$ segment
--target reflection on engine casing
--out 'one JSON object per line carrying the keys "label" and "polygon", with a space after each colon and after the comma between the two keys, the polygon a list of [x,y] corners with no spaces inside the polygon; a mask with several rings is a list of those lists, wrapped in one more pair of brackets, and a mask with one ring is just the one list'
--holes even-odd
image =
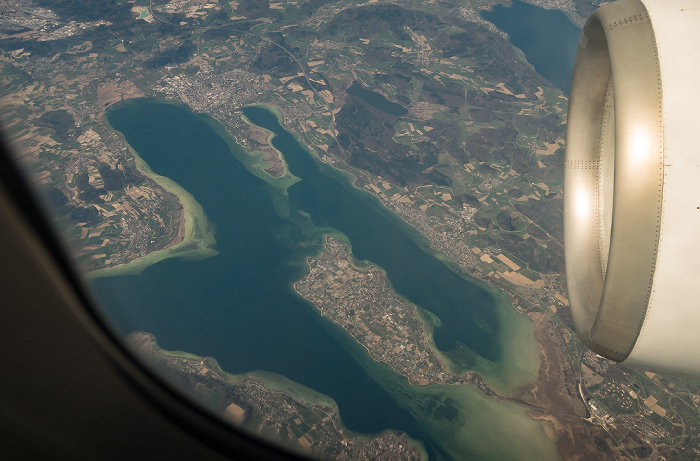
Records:
{"label": "reflection on engine casing", "polygon": [[583,342],[594,351],[609,358],[654,371],[700,377],[700,135],[700,34],[700,6],[696,0],[619,0],[596,10],[585,24],[577,53],[569,104],[566,151],[564,221],[567,282],[575,330]]}

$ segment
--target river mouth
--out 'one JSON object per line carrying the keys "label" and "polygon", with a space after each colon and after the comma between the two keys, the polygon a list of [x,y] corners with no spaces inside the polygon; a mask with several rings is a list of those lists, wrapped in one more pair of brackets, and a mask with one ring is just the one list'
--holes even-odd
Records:
{"label": "river mouth", "polygon": [[[444,330],[442,348],[449,353],[457,342],[468,345],[477,368],[485,363],[504,372],[500,363],[505,360],[503,335],[513,333],[505,313],[489,292],[461,277],[419,246],[406,228],[370,195],[352,188],[351,179],[313,159],[281,125],[271,111],[258,107],[245,108],[246,117],[277,132],[272,144],[284,154],[294,179],[287,178],[277,185],[252,175],[245,162],[246,155],[213,120],[172,104],[162,104],[152,100],[136,100],[108,113],[109,121],[154,171],[175,181],[197,199],[215,229],[217,255],[201,260],[176,258],[159,261],[139,274],[96,278],[91,284],[117,330],[126,335],[134,330],[152,332],[164,349],[179,350],[216,358],[224,370],[234,373],[265,370],[285,377],[334,399],[344,424],[354,432],[375,433],[392,428],[424,442],[433,459],[477,458],[488,450],[498,459],[516,459],[510,447],[496,447],[493,437],[501,433],[510,437],[517,420],[517,437],[537,459],[556,459],[554,445],[548,441],[541,426],[516,405],[491,401],[470,386],[412,386],[387,366],[374,361],[349,335],[323,317],[292,290],[292,284],[307,272],[306,258],[319,254],[326,234],[349,240],[356,257],[377,263],[391,274],[392,257],[403,270],[389,279],[399,291],[402,283],[416,285],[415,276],[404,271],[417,260],[432,269],[417,271],[423,281],[416,298],[453,328]],[[450,307],[450,299],[428,293],[435,290],[459,294],[460,303]],[[383,230],[367,230],[369,223],[379,223]],[[439,275],[442,281],[432,282],[426,273]],[[380,238],[389,231],[391,245]],[[465,305],[468,298],[476,311],[469,311]],[[480,326],[471,320],[477,311]]]}

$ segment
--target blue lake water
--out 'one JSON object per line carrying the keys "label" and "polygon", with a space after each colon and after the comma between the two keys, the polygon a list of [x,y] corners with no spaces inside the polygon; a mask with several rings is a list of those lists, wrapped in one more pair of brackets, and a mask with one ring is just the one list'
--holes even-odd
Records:
{"label": "blue lake water", "polygon": [[[342,409],[340,414],[349,428],[362,432],[376,432],[389,427],[416,433],[412,420],[357,363],[330,332],[313,308],[292,292],[291,283],[305,274],[304,258],[320,250],[317,236],[304,235],[302,228],[277,215],[265,182],[250,174],[231,154],[229,147],[204,120],[179,107],[139,100],[109,114],[109,124],[123,133],[130,144],[157,173],[173,179],[195,196],[215,225],[218,255],[202,261],[170,259],[151,266],[140,275],[99,278],[92,283],[119,330],[123,333],[140,330],[153,333],[162,347],[216,358],[224,370],[234,373],[255,370],[273,371],[334,398]],[[341,391],[349,386],[362,395],[368,404],[359,406],[351,393]]]}
{"label": "blue lake water", "polygon": [[482,11],[481,16],[509,35],[512,44],[523,51],[527,59],[541,75],[553,83],[568,95],[570,90],[573,67],[579,39],[581,34],[581,29],[577,26],[561,11],[544,9],[518,0],[513,0],[511,7],[496,5],[492,11]]}
{"label": "blue lake water", "polygon": [[153,333],[163,348],[215,357],[225,371],[236,373],[258,370],[275,372],[333,398],[337,402],[342,420],[351,430],[368,433],[397,428],[424,442],[433,459],[478,459],[484,449],[493,454],[492,459],[514,459],[512,453],[487,438],[522,430],[513,440],[540,453],[552,448],[538,424],[518,406],[489,401],[470,386],[409,386],[404,378],[386,366],[373,361],[351,337],[323,317],[293,291],[291,284],[306,273],[305,258],[320,251],[324,232],[341,232],[350,239],[355,256],[383,266],[397,292],[440,317],[443,326],[434,333],[438,348],[459,358],[498,361],[502,353],[501,326],[494,299],[488,292],[454,272],[420,245],[426,242],[371,195],[353,188],[347,176],[315,160],[278,122],[274,114],[260,107],[246,107],[245,114],[252,122],[276,132],[272,144],[283,153],[292,173],[302,179],[286,191],[272,186],[250,173],[237,159],[246,155],[237,145],[223,141],[214,121],[174,105],[139,99],[109,112],[108,119],[155,172],[175,180],[198,200],[215,226],[218,255],[201,261],[168,259],[155,264],[140,274],[96,278],[91,284],[118,332],[145,331]]}

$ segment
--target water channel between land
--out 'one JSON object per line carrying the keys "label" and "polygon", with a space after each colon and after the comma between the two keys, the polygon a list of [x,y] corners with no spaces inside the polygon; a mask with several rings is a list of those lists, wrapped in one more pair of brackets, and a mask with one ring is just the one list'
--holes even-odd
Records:
{"label": "water channel between land", "polygon": [[[345,426],[359,433],[376,433],[388,429],[401,430],[424,444],[432,459],[558,459],[557,447],[546,435],[542,425],[529,417],[523,407],[486,398],[472,386],[409,386],[405,379],[385,365],[375,362],[350,336],[323,317],[293,291],[291,285],[308,271],[304,260],[321,252],[324,234],[350,242],[354,256],[383,267],[396,291],[441,320],[433,339],[441,356],[463,371],[467,367],[479,371],[493,388],[505,393],[536,379],[538,360],[531,321],[514,311],[503,294],[451,268],[429,251],[425,239],[380,204],[373,196],[352,187],[352,178],[317,161],[282,125],[273,111],[256,105],[244,109],[249,122],[275,132],[271,145],[283,154],[291,172],[275,181],[256,170],[255,163],[214,120],[179,106],[152,100],[136,100],[108,113],[109,123],[124,136],[145,168],[167,179],[167,187],[183,197],[202,240],[173,251],[185,258],[168,258],[167,252],[138,267],[139,274],[129,275],[129,270],[107,272],[90,283],[116,330],[125,335],[138,330],[153,333],[163,348],[215,357],[223,369],[234,374],[260,370],[285,377],[335,400]],[[503,29],[543,76],[568,93],[575,43],[580,32],[562,13],[549,11],[515,0],[513,8],[497,7],[483,16]],[[373,93],[357,85],[352,91],[391,112],[404,108],[367,93]],[[217,253],[211,249],[213,228]]]}
{"label": "water channel between land", "polygon": [[217,255],[206,259],[164,259],[137,274],[95,278],[91,284],[117,330],[124,335],[136,330],[154,333],[162,348],[215,357],[225,371],[236,373],[260,370],[276,373],[333,398],[347,427],[355,432],[374,433],[389,429],[401,430],[425,444],[433,459],[477,459],[488,454],[489,459],[524,459],[524,452],[538,459],[557,458],[554,444],[546,437],[542,424],[529,418],[522,407],[488,399],[471,386],[409,386],[405,379],[385,365],[373,361],[359,344],[297,295],[290,286],[306,272],[305,258],[321,252],[323,235],[330,234],[349,241],[356,258],[369,260],[385,269],[394,288],[405,297],[440,318],[443,327],[436,329],[434,340],[442,352],[464,351],[492,385],[505,389],[531,381],[536,374],[537,360],[528,365],[528,349],[537,356],[531,322],[475,281],[456,273],[427,250],[421,236],[382,206],[374,197],[353,187],[348,176],[316,161],[279,122],[272,112],[259,106],[244,109],[250,121],[277,133],[271,144],[284,154],[293,177],[265,181],[253,174],[252,162],[215,121],[179,106],[139,99],[109,113],[108,120],[153,171],[176,182],[196,199],[215,228]]}

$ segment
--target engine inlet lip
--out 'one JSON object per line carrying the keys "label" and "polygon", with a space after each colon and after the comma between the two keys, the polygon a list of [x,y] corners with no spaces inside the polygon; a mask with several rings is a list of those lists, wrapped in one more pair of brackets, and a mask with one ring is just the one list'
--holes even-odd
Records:
{"label": "engine inlet lip", "polygon": [[633,349],[643,325],[650,299],[658,250],[662,203],[664,154],[663,146],[662,93],[659,61],[654,33],[648,12],[640,0],[619,0],[596,10],[584,26],[575,63],[568,113],[565,170],[564,224],[567,283],[575,330],[584,343],[596,353],[617,361],[624,361]]}

